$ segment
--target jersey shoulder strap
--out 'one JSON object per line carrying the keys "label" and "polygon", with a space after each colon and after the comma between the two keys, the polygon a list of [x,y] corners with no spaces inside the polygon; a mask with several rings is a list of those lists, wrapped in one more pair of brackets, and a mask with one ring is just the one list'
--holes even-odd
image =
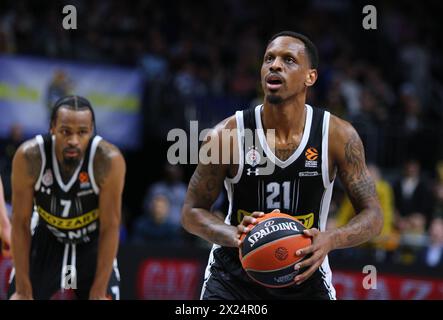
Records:
{"label": "jersey shoulder strap", "polygon": [[247,129],[255,130],[256,129],[255,110],[257,108],[253,107],[255,108],[251,108],[244,110],[243,109],[243,114],[244,128]]}

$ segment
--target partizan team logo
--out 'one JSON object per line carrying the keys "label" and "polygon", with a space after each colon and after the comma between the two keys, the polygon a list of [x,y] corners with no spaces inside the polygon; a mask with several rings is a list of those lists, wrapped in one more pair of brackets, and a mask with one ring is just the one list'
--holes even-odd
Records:
{"label": "partizan team logo", "polygon": [[317,149],[313,147],[311,147],[306,150],[305,155],[306,158],[305,167],[312,168],[317,168],[318,166],[318,157],[319,155]]}
{"label": "partizan team logo", "polygon": [[[253,146],[249,148],[250,150],[246,153],[245,158],[245,162],[253,168],[260,164],[261,158],[260,154],[259,153],[255,148],[254,146]],[[259,174],[259,168],[255,168],[255,169],[248,168],[247,170],[247,174],[248,176],[253,175],[258,176]]]}
{"label": "partizan team logo", "polygon": [[260,163],[261,159],[261,157],[259,153],[255,148],[256,147],[250,147],[250,149],[246,154],[245,159],[246,163],[253,167],[254,167]]}
{"label": "partizan team logo", "polygon": [[42,178],[42,182],[44,186],[48,187],[52,185],[53,183],[53,175],[51,169],[47,169],[44,174]]}

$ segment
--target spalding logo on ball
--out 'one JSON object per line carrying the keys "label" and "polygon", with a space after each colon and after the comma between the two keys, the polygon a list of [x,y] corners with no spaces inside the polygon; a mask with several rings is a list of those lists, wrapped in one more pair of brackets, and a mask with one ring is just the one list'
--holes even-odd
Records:
{"label": "spalding logo on ball", "polygon": [[312,244],[311,238],[302,233],[306,228],[295,218],[289,215],[282,213],[269,213],[264,216],[257,219],[258,223],[246,234],[243,234],[240,239],[243,241],[239,251],[242,265],[248,275],[255,281],[267,287],[276,288],[288,287],[294,284],[294,279],[298,272],[294,270],[294,265],[302,260],[306,257],[296,255],[297,250],[307,247]]}

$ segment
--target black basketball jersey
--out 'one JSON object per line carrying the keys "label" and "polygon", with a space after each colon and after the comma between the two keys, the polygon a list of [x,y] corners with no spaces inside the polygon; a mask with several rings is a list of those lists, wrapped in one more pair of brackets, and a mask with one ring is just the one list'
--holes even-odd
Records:
{"label": "black basketball jersey", "polygon": [[99,222],[98,218],[99,198],[98,200],[99,189],[95,182],[93,162],[97,147],[102,137],[96,136],[91,139],[85,153],[83,158],[72,176],[66,184],[62,180],[58,163],[55,153],[55,137],[49,134],[42,136],[35,136],[40,149],[42,164],[40,175],[35,185],[34,200],[34,207],[39,216],[37,228],[47,228],[60,242],[67,243],[84,243],[89,242],[98,238]]}
{"label": "black basketball jersey", "polygon": [[[334,181],[330,182],[328,164],[328,136],[330,113],[318,108],[306,105],[306,120],[300,144],[287,160],[282,160],[276,157],[268,143],[263,129],[261,117],[262,105],[255,108],[236,112],[236,117],[239,147],[239,162],[238,171],[235,177],[225,179],[225,186],[229,202],[229,211],[225,222],[231,225],[238,225],[242,220],[244,215],[248,215],[255,211],[262,211],[266,213],[279,208],[281,212],[294,216],[302,222],[306,228],[317,228],[321,231],[325,230]],[[222,247],[215,245],[211,253],[209,264],[213,263],[215,258],[233,273],[241,277],[248,277],[242,269],[238,256],[238,249]],[[330,272],[327,256],[319,271],[314,276],[321,277],[332,298],[335,298],[335,292],[331,284],[331,270]],[[210,271],[208,267],[206,276],[209,277]]]}

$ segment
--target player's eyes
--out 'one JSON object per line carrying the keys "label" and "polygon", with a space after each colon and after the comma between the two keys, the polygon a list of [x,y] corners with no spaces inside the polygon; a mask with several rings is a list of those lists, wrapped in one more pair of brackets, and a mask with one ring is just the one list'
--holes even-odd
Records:
{"label": "player's eyes", "polygon": [[285,59],[287,63],[296,63],[296,60],[292,57],[286,57],[286,59]]}
{"label": "player's eyes", "polygon": [[273,56],[269,55],[268,54],[265,58],[265,62],[271,62],[273,60]]}

